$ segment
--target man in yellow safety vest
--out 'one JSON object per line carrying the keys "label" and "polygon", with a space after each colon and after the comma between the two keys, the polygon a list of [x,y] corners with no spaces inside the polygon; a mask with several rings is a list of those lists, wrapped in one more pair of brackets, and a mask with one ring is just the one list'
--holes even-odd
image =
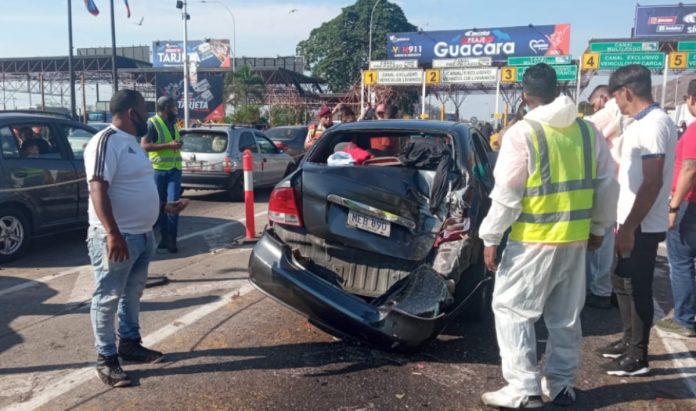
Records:
{"label": "man in yellow safety vest", "polygon": [[[155,172],[155,181],[159,192],[160,202],[173,202],[179,200],[181,191],[182,162],[180,151],[182,144],[176,124],[177,112],[177,103],[171,96],[162,96],[157,101],[157,114],[148,119],[148,132],[141,140],[141,145],[147,152]],[[176,240],[178,227],[178,214],[170,214],[161,212],[157,223],[161,234],[161,238],[158,248],[167,250],[172,253],[178,252]]]}
{"label": "man in yellow safety vest", "polygon": [[[508,385],[497,391],[484,393],[481,398],[486,405],[504,408],[536,408],[542,406],[542,393],[557,405],[572,405],[575,401],[574,384],[580,356],[582,334],[579,315],[585,299],[585,255],[587,247],[599,247],[605,229],[615,221],[618,186],[614,177],[614,166],[603,136],[589,123],[578,118],[575,103],[566,96],[559,96],[555,70],[548,65],[538,64],[527,69],[523,77],[523,100],[531,111],[506,132],[495,170],[495,187],[491,194],[492,205],[480,228],[479,235],[484,242],[484,258],[487,268],[496,275],[492,302],[504,377]],[[537,367],[536,341],[534,324],[543,315],[549,333],[543,372]],[[498,247],[505,233],[511,227],[509,238],[499,265],[496,260]]]}

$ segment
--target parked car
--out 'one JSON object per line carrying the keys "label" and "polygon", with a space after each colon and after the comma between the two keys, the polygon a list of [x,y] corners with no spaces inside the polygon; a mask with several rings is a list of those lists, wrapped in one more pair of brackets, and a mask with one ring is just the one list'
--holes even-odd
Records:
{"label": "parked car", "polygon": [[290,155],[296,161],[300,159],[304,153],[304,144],[308,131],[308,126],[279,126],[268,129],[265,133],[276,145]]}
{"label": "parked car", "polygon": [[0,112],[0,262],[7,262],[18,258],[27,248],[33,238],[65,231],[87,227],[88,191],[85,176],[83,157],[84,148],[88,140],[97,132],[93,128],[61,116],[36,113]]}
{"label": "parked car", "polygon": [[183,144],[181,151],[183,160],[182,189],[226,190],[234,201],[243,199],[243,169],[242,156],[245,149],[249,148],[253,156],[253,171],[254,187],[272,187],[282,179],[293,162],[292,158],[281,150],[261,132],[252,128],[220,125],[205,126],[180,131]]}
{"label": "parked car", "polygon": [[[490,148],[478,131],[467,124],[435,121],[390,120],[352,123],[333,127],[314,145],[298,168],[275,187],[269,201],[270,226],[253,249],[249,264],[250,281],[259,290],[307,317],[310,322],[333,335],[357,339],[383,348],[408,351],[418,349],[436,337],[452,319],[461,315],[479,318],[487,311],[490,279],[483,263],[483,243],[477,236],[478,228],[490,205],[489,194],[493,186],[492,165],[489,159]],[[369,152],[370,157],[360,165],[332,166],[339,152],[356,148]]]}

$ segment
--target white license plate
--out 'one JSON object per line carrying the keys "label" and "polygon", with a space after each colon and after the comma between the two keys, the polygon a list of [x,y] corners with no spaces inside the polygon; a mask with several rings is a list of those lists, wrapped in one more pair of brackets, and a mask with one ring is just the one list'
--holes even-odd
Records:
{"label": "white license plate", "polygon": [[391,222],[369,216],[350,210],[349,211],[347,221],[347,225],[353,227],[377,234],[387,237],[391,236],[390,235]]}

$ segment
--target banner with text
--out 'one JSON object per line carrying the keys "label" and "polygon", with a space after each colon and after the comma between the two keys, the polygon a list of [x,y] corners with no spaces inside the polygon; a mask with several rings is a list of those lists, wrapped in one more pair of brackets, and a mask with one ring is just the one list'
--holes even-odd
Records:
{"label": "banner with text", "polygon": [[634,37],[657,36],[667,36],[671,37],[692,36],[696,35],[696,4],[680,4],[674,5],[636,6],[635,18]]}
{"label": "banner with text", "polygon": [[[212,68],[231,67],[230,52],[230,40],[216,40],[212,39],[207,41],[193,40],[188,41],[188,47],[189,63],[196,64],[200,68]],[[181,67],[183,64],[183,41],[158,41],[153,43],[152,61],[153,67]]]}
{"label": "banner with text", "polygon": [[[189,112],[190,118],[204,121],[223,122],[225,113],[224,104],[224,85],[223,76],[219,74],[208,74],[198,73],[196,77],[189,83]],[[179,118],[184,118],[183,81],[183,73],[157,73],[155,81],[157,98],[164,96],[171,96],[177,101]]]}
{"label": "banner with text", "polygon": [[418,59],[420,63],[430,63],[435,59],[443,59],[477,57],[488,57],[497,62],[505,62],[509,56],[526,56],[567,55],[570,51],[570,32],[571,26],[567,24],[531,26],[477,29],[454,31],[439,31],[417,32],[391,33],[387,35],[387,59]]}

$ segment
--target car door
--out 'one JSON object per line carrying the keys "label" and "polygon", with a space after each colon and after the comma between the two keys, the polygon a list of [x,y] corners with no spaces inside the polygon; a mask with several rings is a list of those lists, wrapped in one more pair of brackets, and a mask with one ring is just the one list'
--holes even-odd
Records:
{"label": "car door", "polygon": [[96,132],[93,128],[73,123],[68,124],[60,123],[59,127],[66,143],[65,145],[72,159],[78,178],[82,179],[83,183],[79,184],[78,189],[78,217],[86,219],[88,206],[89,194],[88,186],[86,180],[86,174],[84,166],[84,151],[88,142]]}
{"label": "car door", "polygon": [[273,142],[260,132],[255,132],[254,134],[257,145],[258,145],[260,154],[262,158],[262,165],[265,182],[265,184],[274,185],[282,179],[290,159],[289,156],[277,148]]}
{"label": "car door", "polygon": [[262,157],[259,151],[253,132],[249,130],[245,130],[240,132],[238,147],[240,154],[240,161],[243,161],[244,150],[249,148],[253,156],[253,174],[254,186],[262,186],[267,184],[267,178],[265,175],[263,167]]}
{"label": "car door", "polygon": [[[0,138],[3,142],[2,150],[5,185],[30,204],[34,212],[36,229],[75,223],[79,217],[78,210],[80,184],[84,184],[84,178],[80,178],[67,150],[61,135],[53,121],[42,119],[34,120],[23,120],[0,127]],[[32,134],[26,133],[18,138],[18,131],[32,129]]]}

